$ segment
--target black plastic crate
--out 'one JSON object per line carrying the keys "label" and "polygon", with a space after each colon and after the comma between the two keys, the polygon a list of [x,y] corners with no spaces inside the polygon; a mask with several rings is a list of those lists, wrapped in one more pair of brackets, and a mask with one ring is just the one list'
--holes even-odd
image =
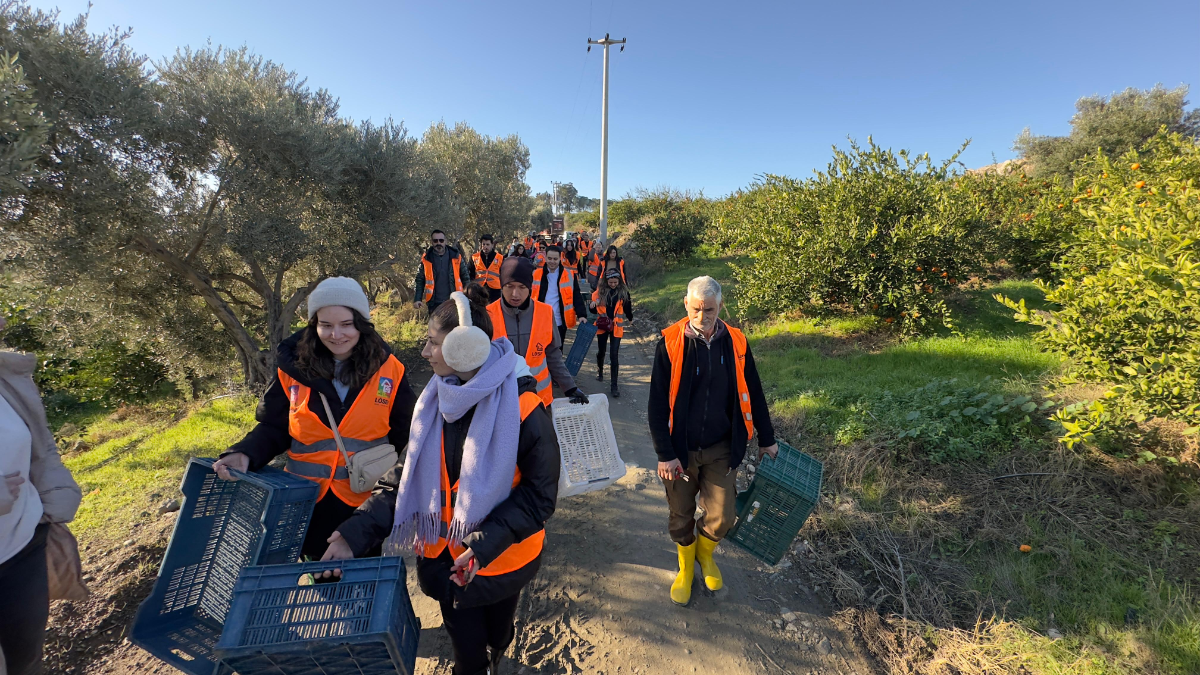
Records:
{"label": "black plastic crate", "polygon": [[190,461],[181,484],[183,502],[153,590],[135,615],[129,640],[168,664],[191,675],[212,675],[217,664],[212,654],[228,612],[238,574],[246,566],[297,561],[319,489],[315,482],[269,467],[254,473],[238,474],[238,481],[223,481],[212,469],[213,459],[195,458]]}
{"label": "black plastic crate", "polygon": [[[224,670],[246,675],[410,675],[414,671],[420,626],[416,619],[407,590],[405,563],[399,556],[246,568],[239,577],[232,604],[216,652]],[[334,567],[342,569],[342,578],[335,582],[301,585],[302,578]]]}
{"label": "black plastic crate", "polygon": [[778,456],[774,461],[769,456],[763,459],[748,490],[737,496],[738,520],[727,538],[768,564],[774,565],[779,562],[819,501],[823,469],[822,462],[780,441]]}

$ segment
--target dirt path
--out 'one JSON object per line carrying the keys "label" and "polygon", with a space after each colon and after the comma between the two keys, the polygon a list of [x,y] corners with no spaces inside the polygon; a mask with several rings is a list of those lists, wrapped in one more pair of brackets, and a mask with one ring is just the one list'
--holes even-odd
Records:
{"label": "dirt path", "polygon": [[[729,543],[717,552],[726,587],[715,595],[700,591],[699,580],[690,607],[679,608],[670,601],[667,590],[675,575],[675,547],[666,534],[667,508],[661,484],[654,472],[656,460],[648,435],[646,413],[653,340],[626,338],[621,351],[622,397],[609,403],[621,455],[631,467],[626,477],[605,491],[561,499],[549,524],[544,566],[521,600],[516,644],[501,671],[504,675],[590,673],[604,674],[669,675],[691,672],[748,675],[876,673],[876,667],[830,619],[828,609],[807,585],[795,580],[802,569],[772,570]],[[413,601],[423,625],[417,672],[426,675],[449,673],[450,649],[436,605],[413,587]],[[581,372],[579,384],[586,392],[608,393],[608,385],[595,380],[594,351]],[[788,610],[796,615],[789,630],[781,615]]]}

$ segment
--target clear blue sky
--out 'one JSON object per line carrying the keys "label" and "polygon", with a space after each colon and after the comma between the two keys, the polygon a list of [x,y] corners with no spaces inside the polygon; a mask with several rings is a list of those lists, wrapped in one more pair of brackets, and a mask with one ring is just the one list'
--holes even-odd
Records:
{"label": "clear blue sky", "polygon": [[[599,197],[601,54],[586,51],[585,38],[611,34],[630,39],[625,53],[612,52],[610,114],[610,199],[638,186],[672,185],[722,196],[766,172],[805,177],[828,162],[831,145],[872,135],[879,144],[947,157],[966,137],[974,140],[962,160],[971,168],[1011,157],[1011,141],[1027,125],[1038,134],[1066,134],[1076,98],[1137,87],[1193,85],[1192,101],[1200,101],[1200,1],[1187,1],[889,2],[746,2],[623,0],[575,0],[568,2],[382,2],[93,0],[91,28],[132,27],[132,47],[156,60],[183,45],[242,45],[293,70],[339,97],[343,114],[358,120],[393,117],[419,135],[434,121],[465,121],[488,135],[520,134],[532,153],[528,181],[535,192],[548,190],[552,180],[573,182],[583,195]],[[86,9],[86,0],[35,1],[36,6],[61,9],[66,20]]]}

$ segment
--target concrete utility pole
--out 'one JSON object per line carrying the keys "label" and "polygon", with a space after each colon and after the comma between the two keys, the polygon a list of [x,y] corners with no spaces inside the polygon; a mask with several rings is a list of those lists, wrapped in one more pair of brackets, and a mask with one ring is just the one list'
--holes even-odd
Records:
{"label": "concrete utility pole", "polygon": [[608,245],[607,230],[607,180],[608,158],[608,94],[609,72],[609,45],[620,44],[620,51],[623,51],[626,41],[625,37],[619,40],[613,39],[606,33],[605,37],[601,40],[588,39],[588,52],[592,45],[602,45],[604,49],[604,55],[602,97],[602,137],[600,219],[599,226],[600,230],[599,238],[603,245]]}

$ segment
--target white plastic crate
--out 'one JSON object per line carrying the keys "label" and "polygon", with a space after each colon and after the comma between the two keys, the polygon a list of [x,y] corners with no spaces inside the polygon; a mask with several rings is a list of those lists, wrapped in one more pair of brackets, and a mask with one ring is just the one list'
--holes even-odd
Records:
{"label": "white plastic crate", "polygon": [[558,497],[563,497],[581,494],[606,488],[626,474],[626,466],[619,453],[609,413],[608,398],[602,394],[589,394],[589,404],[571,404],[568,398],[554,399],[551,410],[560,448],[561,466]]}

